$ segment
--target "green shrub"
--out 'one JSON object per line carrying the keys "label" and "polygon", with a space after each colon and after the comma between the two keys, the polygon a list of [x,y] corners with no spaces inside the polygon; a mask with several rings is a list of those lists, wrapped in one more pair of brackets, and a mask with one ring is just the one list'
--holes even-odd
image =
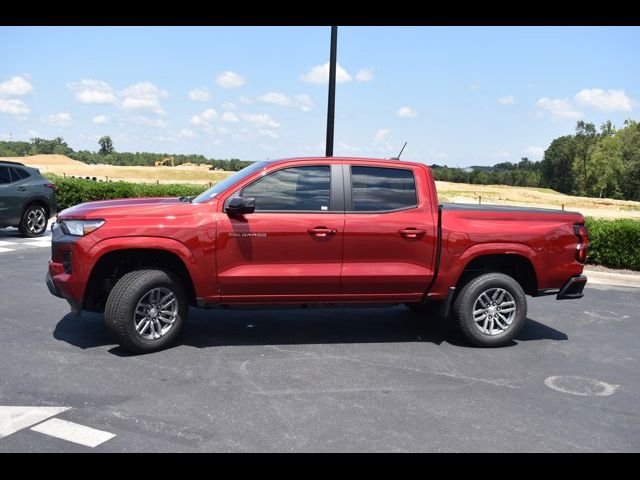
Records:
{"label": "green shrub", "polygon": [[89,180],[64,178],[47,175],[56,185],[56,202],[60,210],[88,201],[138,197],[172,197],[200,195],[209,185],[173,184],[160,185],[123,182],[97,182]]}
{"label": "green shrub", "polygon": [[628,219],[606,220],[587,218],[586,223],[589,229],[589,249],[587,263],[598,264],[613,268],[640,270],[640,221]]}

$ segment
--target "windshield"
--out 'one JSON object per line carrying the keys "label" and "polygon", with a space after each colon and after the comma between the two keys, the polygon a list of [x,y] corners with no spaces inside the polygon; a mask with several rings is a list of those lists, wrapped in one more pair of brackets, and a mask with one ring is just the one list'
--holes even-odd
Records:
{"label": "windshield", "polygon": [[210,200],[220,193],[226,190],[238,182],[255,172],[267,166],[270,163],[266,161],[260,161],[252,164],[239,171],[216,184],[198,196],[193,201],[193,203],[203,203]]}

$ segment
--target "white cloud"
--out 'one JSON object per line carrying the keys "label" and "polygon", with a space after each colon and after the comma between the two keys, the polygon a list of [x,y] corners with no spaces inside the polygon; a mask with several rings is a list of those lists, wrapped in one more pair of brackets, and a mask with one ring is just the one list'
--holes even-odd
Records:
{"label": "white cloud", "polygon": [[205,126],[210,125],[210,123],[218,118],[218,113],[213,109],[209,108],[201,113],[192,117],[190,121],[193,125],[200,126]]}
{"label": "white cloud", "polygon": [[271,138],[275,138],[273,139],[279,138],[279,134],[276,132],[272,130],[268,129],[259,129],[258,131],[258,135],[261,136],[265,136]]}
{"label": "white cloud", "polygon": [[513,104],[515,103],[515,99],[513,95],[509,95],[500,98],[499,97],[497,101],[501,104],[504,105],[508,105]]}
{"label": "white cloud", "polygon": [[30,112],[30,108],[23,101],[15,99],[4,99],[0,98],[0,113],[4,113],[16,115],[25,114]]}
{"label": "white cloud", "polygon": [[374,144],[378,144],[386,140],[391,131],[390,129],[386,128],[385,129],[381,129],[377,131],[373,139]]}
{"label": "white cloud", "polygon": [[255,101],[249,97],[245,96],[241,96],[239,99],[240,103],[247,104],[251,104],[255,103]]}
{"label": "white cloud", "polygon": [[237,116],[232,112],[227,111],[226,113],[225,111],[221,117],[221,121],[226,122],[238,122],[239,120]]}
{"label": "white cloud", "polygon": [[582,112],[575,110],[569,102],[565,99],[551,99],[544,97],[536,101],[536,106],[547,111],[551,114],[553,120],[573,119],[574,120],[581,118],[583,116]]}
{"label": "white cloud", "polygon": [[225,71],[217,76],[217,82],[221,87],[226,88],[235,88],[240,87],[246,83],[245,78],[237,73],[230,71]]}
{"label": "white cloud", "polygon": [[529,146],[526,150],[526,152],[537,159],[542,157],[544,154],[545,149],[543,147],[535,146]]}
{"label": "white cloud", "polygon": [[79,82],[72,82],[67,84],[68,89],[76,91],[75,98],[82,103],[89,104],[110,104],[115,102],[116,100],[112,87],[104,81],[91,79],[83,79]]}
{"label": "white cloud", "polygon": [[211,100],[211,95],[208,89],[204,87],[200,87],[190,91],[188,95],[191,100],[205,102]]}
{"label": "white cloud", "polygon": [[168,121],[161,118],[151,118],[144,116],[138,116],[134,118],[135,123],[142,125],[149,126],[157,128],[165,128],[169,125]]}
{"label": "white cloud", "polygon": [[55,126],[61,127],[70,125],[72,122],[72,117],[70,113],[66,112],[60,112],[58,113],[41,116],[41,120],[45,123],[50,125]]}
{"label": "white cloud", "polygon": [[369,82],[373,81],[374,77],[373,70],[370,68],[363,68],[358,71],[355,77],[357,81],[362,82]]}
{"label": "white cloud", "polygon": [[290,107],[294,106],[294,101],[289,97],[283,93],[274,92],[270,92],[258,97],[260,101],[286,107]]}
{"label": "white cloud", "polygon": [[180,132],[180,136],[187,138],[192,138],[196,136],[194,132],[192,130],[188,129],[181,129]]}
{"label": "white cloud", "polygon": [[310,111],[313,107],[315,105],[312,99],[309,95],[305,94],[298,94],[294,96],[294,97],[298,107],[304,112]]}
{"label": "white cloud", "polygon": [[222,109],[227,110],[236,110],[237,108],[237,106],[232,102],[227,102],[223,104],[222,105]]}
{"label": "white cloud", "polygon": [[412,118],[417,117],[418,113],[412,108],[408,106],[404,106],[400,108],[399,108],[396,114],[399,117],[408,118]]}
{"label": "white cloud", "polygon": [[10,79],[0,83],[0,96],[22,96],[30,93],[33,89],[32,85],[26,77],[20,76],[14,76],[10,78]]}
{"label": "white cloud", "polygon": [[109,123],[110,119],[108,116],[104,115],[98,115],[93,118],[92,121],[94,124],[103,125]]}
{"label": "white cloud", "polygon": [[[309,72],[300,76],[301,80],[307,83],[316,84],[328,84],[329,76],[329,62],[322,65],[317,65],[311,68]],[[350,74],[338,64],[336,64],[336,83],[345,83],[353,80]]]}
{"label": "white cloud", "polygon": [[169,96],[167,91],[159,88],[151,82],[141,82],[129,86],[120,92],[120,95],[124,97],[121,106],[125,110],[147,110],[157,114],[163,114],[165,113],[160,104],[160,99],[165,98]]}
{"label": "white cloud", "polygon": [[280,124],[274,120],[267,114],[244,114],[244,113],[240,115],[242,119],[260,126],[272,128],[277,128]]}
{"label": "white cloud", "polygon": [[339,149],[345,152],[350,153],[360,152],[361,148],[358,147],[344,142],[340,142],[338,146]]}
{"label": "white cloud", "polygon": [[310,96],[306,94],[297,94],[292,98],[283,93],[277,92],[269,92],[257,98],[259,101],[285,107],[294,107],[299,108],[304,112],[310,111],[314,104],[314,103]]}
{"label": "white cloud", "polygon": [[610,89],[606,91],[596,88],[590,89],[583,89],[574,97],[578,104],[588,106],[594,107],[602,111],[609,112],[627,112],[632,110],[635,103],[631,98],[627,96],[623,90],[614,90]]}

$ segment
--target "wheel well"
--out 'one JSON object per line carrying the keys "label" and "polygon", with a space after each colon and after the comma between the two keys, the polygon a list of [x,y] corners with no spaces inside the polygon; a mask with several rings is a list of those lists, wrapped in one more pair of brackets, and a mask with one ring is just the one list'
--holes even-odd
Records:
{"label": "wheel well", "polygon": [[83,308],[90,311],[103,312],[108,295],[119,279],[128,272],[144,268],[156,268],[168,271],[181,279],[189,297],[190,305],[196,305],[195,291],[191,277],[182,260],[175,254],[167,251],[154,249],[129,249],[109,252],[102,256],[94,266],[88,281],[83,304]]}
{"label": "wheel well", "polygon": [[523,256],[511,254],[499,254],[495,255],[485,255],[475,258],[468,263],[462,273],[457,283],[456,290],[459,291],[467,283],[474,278],[484,273],[495,272],[503,273],[512,277],[520,284],[526,294],[530,295],[535,293],[537,289],[537,279],[535,271],[530,260]]}
{"label": "wheel well", "polygon": [[50,208],[47,202],[46,202],[42,200],[32,200],[27,202],[23,209],[21,217],[21,221],[24,214],[29,207],[35,205],[42,206],[45,210],[46,215],[47,217],[47,221],[49,220],[50,216]]}

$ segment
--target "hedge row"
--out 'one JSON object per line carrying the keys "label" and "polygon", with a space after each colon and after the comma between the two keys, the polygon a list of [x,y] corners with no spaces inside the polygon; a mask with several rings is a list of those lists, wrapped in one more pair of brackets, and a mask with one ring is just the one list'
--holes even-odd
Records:
{"label": "hedge row", "polygon": [[[587,263],[604,265],[608,267],[640,270],[640,221],[626,219],[612,220],[604,220],[588,218],[587,223],[589,228],[590,244]],[[78,179],[65,179],[58,177],[54,179],[56,186],[56,199],[60,210],[86,201],[119,198],[160,196],[188,196],[197,195],[206,189],[207,185],[174,184],[162,185],[115,182],[104,183]]]}
{"label": "hedge row", "polygon": [[54,178],[50,175],[46,176],[56,183],[56,200],[59,211],[80,203],[96,200],[105,200],[119,198],[144,197],[161,197],[192,196],[200,195],[209,185],[171,184],[161,185],[124,182],[97,182],[89,180]]}
{"label": "hedge row", "polygon": [[588,218],[586,223],[589,229],[589,250],[587,263],[598,264],[613,268],[640,270],[640,221],[628,219],[607,220]]}

